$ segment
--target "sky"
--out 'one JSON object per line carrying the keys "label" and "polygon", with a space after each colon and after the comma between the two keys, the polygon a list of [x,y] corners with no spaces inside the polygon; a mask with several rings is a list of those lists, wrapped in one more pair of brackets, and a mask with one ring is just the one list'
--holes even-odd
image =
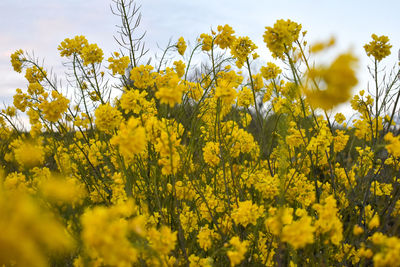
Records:
{"label": "sky", "polygon": [[[352,51],[360,58],[359,71],[360,82],[356,89],[366,89],[369,77],[367,67],[373,63],[366,55],[362,47],[371,40],[371,33],[389,36],[392,46],[392,55],[382,61],[382,65],[387,65],[389,69],[398,61],[397,54],[400,47],[400,1],[380,1],[338,0],[334,1],[316,0],[281,0],[277,1],[265,0],[204,0],[200,1],[166,0],[143,0],[137,2],[141,7],[142,19],[140,29],[146,31],[145,42],[150,54],[160,53],[160,48],[165,48],[169,40],[175,42],[181,36],[193,44],[201,33],[216,29],[218,25],[230,24],[236,32],[237,36],[248,36],[258,45],[262,63],[270,61],[271,57],[264,44],[262,36],[266,26],[272,26],[277,19],[290,19],[302,24],[303,29],[307,30],[309,43],[328,39],[335,35],[337,42],[335,53]],[[36,56],[40,61],[44,60],[45,67],[52,70],[62,78],[64,71],[62,63],[65,59],[60,57],[57,48],[63,39],[85,34],[90,43],[97,43],[104,51],[106,59],[118,48],[112,36],[117,34],[115,24],[120,24],[119,19],[110,12],[111,0],[0,0],[0,103],[10,104],[16,88],[26,89],[27,83],[22,74],[14,72],[10,63],[10,56],[16,49],[22,49]]]}

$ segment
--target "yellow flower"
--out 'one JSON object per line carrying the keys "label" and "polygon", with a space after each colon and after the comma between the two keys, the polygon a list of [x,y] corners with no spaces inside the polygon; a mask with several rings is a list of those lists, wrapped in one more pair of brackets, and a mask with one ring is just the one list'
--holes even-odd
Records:
{"label": "yellow flower", "polygon": [[122,123],[119,130],[117,135],[112,137],[111,144],[119,146],[119,151],[125,158],[130,159],[135,155],[145,150],[146,146],[146,138],[145,131],[144,127],[140,126],[139,120],[133,117],[131,117],[126,124]]}
{"label": "yellow flower", "polygon": [[25,78],[28,80],[29,83],[33,83],[42,81],[46,76],[48,74],[41,68],[39,68],[35,66],[32,67],[27,69],[26,70]]}
{"label": "yellow flower", "polygon": [[180,37],[178,40],[177,45],[176,43],[177,50],[178,48],[178,53],[183,56],[187,47],[186,43],[183,37]]}
{"label": "yellow flower", "polygon": [[388,37],[383,35],[378,37],[376,34],[372,34],[371,36],[373,40],[369,43],[364,45],[364,48],[368,56],[372,56],[378,61],[380,61],[391,54],[390,50],[392,46],[392,45],[389,44],[389,39]]}
{"label": "yellow flower", "polygon": [[343,226],[338,215],[338,210],[336,204],[336,200],[331,195],[324,199],[323,204],[314,204],[313,207],[318,213],[318,220],[314,223],[317,230],[317,233],[321,234],[328,233],[331,243],[338,247],[343,238]]}
{"label": "yellow flower", "polygon": [[17,72],[21,73],[22,69],[23,59],[21,56],[23,55],[23,51],[24,50],[20,49],[11,54],[11,62],[13,69]]}
{"label": "yellow flower", "polygon": [[263,36],[264,37],[264,41],[271,52],[274,58],[279,58],[284,59],[285,55],[283,54],[287,52],[292,48],[292,43],[298,40],[300,31],[302,27],[301,24],[297,24],[297,23],[290,20],[286,20],[280,19],[282,20],[277,20],[273,27],[266,27],[265,26],[266,30]]}
{"label": "yellow flower", "polygon": [[217,28],[219,33],[218,34],[215,39],[215,44],[219,46],[222,50],[223,49],[230,47],[233,43],[235,39],[235,37],[233,34],[235,33],[233,29],[227,24],[223,26],[219,25]]}
{"label": "yellow flower", "polygon": [[282,73],[282,71],[278,66],[271,62],[268,62],[266,67],[262,66],[260,70],[263,78],[267,80],[274,79],[281,73]]}
{"label": "yellow flower", "polygon": [[184,63],[180,60],[178,61],[174,61],[173,64],[175,67],[176,72],[179,78],[181,78],[185,73],[185,67],[186,67]]}
{"label": "yellow flower", "polygon": [[249,38],[250,37],[237,37],[233,42],[230,48],[231,48],[231,53],[233,57],[233,58],[237,59],[236,64],[238,68],[241,68],[248,57],[257,47]]}
{"label": "yellow flower", "polygon": [[256,204],[252,204],[252,201],[248,200],[248,201],[240,201],[238,207],[234,208],[231,215],[233,220],[236,224],[240,224],[244,226],[245,227],[249,224],[257,225],[257,219],[262,216],[264,212],[264,208],[263,206],[259,206]]}
{"label": "yellow flower", "polygon": [[112,70],[114,76],[117,73],[124,76],[126,68],[128,68],[130,61],[129,57],[127,56],[123,56],[125,57],[118,58],[114,58],[112,57],[108,58],[108,62],[110,63],[108,68]]}
{"label": "yellow flower", "polygon": [[389,143],[385,146],[385,147],[389,153],[395,157],[396,158],[400,157],[400,136],[393,137],[393,133],[390,132],[385,135],[384,140]]}
{"label": "yellow flower", "polygon": [[168,255],[170,251],[174,249],[176,244],[177,238],[177,232],[172,232],[169,227],[165,226],[163,226],[158,230],[151,228],[148,232],[148,239],[151,247],[158,253],[163,256],[164,256]]}
{"label": "yellow flower", "polygon": [[215,90],[215,97],[220,98],[225,105],[231,105],[236,97],[237,93],[234,87],[234,83],[231,82],[227,80],[223,79],[224,80],[219,80],[218,85]]}
{"label": "yellow flower", "polygon": [[88,45],[89,45],[88,41],[87,40],[84,36],[76,36],[72,39],[66,38],[58,47],[59,52],[60,50],[60,55],[63,57],[68,57],[76,53],[76,54],[80,54],[82,53],[82,49]]}
{"label": "yellow flower", "polygon": [[205,51],[210,51],[212,47],[212,41],[213,43],[212,36],[204,33],[202,33],[198,41],[201,42],[202,42],[202,50]]}
{"label": "yellow flower", "polygon": [[107,104],[103,104],[98,107],[95,112],[95,116],[96,118],[95,122],[98,129],[102,131],[109,132],[118,127],[122,121],[122,117],[121,113],[117,108],[113,107],[108,103]]}
{"label": "yellow flower", "polygon": [[239,91],[237,99],[237,105],[240,107],[244,107],[248,108],[249,106],[254,104],[254,99],[253,95],[252,90],[247,87],[243,87],[241,91]]}
{"label": "yellow flower", "polygon": [[173,74],[167,78],[167,82],[160,86],[155,94],[156,98],[160,99],[160,102],[163,103],[167,104],[171,107],[174,107],[175,104],[177,104],[181,103],[182,99],[182,95],[185,89],[185,87],[183,83],[181,83],[179,78],[177,74]]}
{"label": "yellow flower", "polygon": [[54,100],[50,102],[46,100],[39,104],[39,107],[42,111],[44,115],[44,118],[52,122],[57,122],[67,110],[68,108],[69,100],[57,92],[56,91],[52,91],[52,96]]}
{"label": "yellow flower", "polygon": [[309,244],[314,244],[314,235],[315,227],[311,225],[312,220],[310,216],[304,215],[299,220],[295,221],[288,225],[285,225],[282,230],[282,241],[287,242],[291,245],[296,249],[302,248]]}
{"label": "yellow flower", "polygon": [[227,252],[230,262],[230,266],[232,267],[237,265],[244,260],[246,252],[247,252],[247,248],[249,245],[249,241],[240,241],[239,237],[235,236],[230,239],[229,243],[232,247],[232,249]]}
{"label": "yellow flower", "polygon": [[85,46],[84,46],[81,51],[81,56],[83,60],[83,63],[85,66],[98,63],[101,63],[103,59],[103,51],[96,45],[98,44],[90,44]]}
{"label": "yellow flower", "polygon": [[132,68],[131,72],[130,73],[130,78],[134,83],[135,87],[142,89],[146,89],[149,87],[154,86],[155,78],[156,74],[151,72],[153,69],[153,67],[149,65],[140,65],[140,66]]}
{"label": "yellow flower", "polygon": [[220,160],[220,151],[219,144],[214,142],[207,142],[203,149],[203,157],[205,162],[209,165],[213,167],[217,166],[219,164]]}
{"label": "yellow flower", "polygon": [[307,73],[307,86],[312,87],[314,83],[320,80],[324,82],[313,90],[309,88],[303,88],[308,100],[313,106],[322,108],[326,110],[330,109],[339,104],[347,101],[351,96],[351,90],[358,82],[355,72],[354,67],[358,60],[352,54],[348,53],[349,54],[342,54],[337,57],[329,67],[313,68]]}

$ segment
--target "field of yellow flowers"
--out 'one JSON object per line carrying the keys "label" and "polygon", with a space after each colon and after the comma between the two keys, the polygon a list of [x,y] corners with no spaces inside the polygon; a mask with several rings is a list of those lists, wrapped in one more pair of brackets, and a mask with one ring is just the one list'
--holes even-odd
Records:
{"label": "field of yellow flowers", "polygon": [[[263,67],[255,68],[257,46],[247,37],[238,35],[229,25],[219,26],[213,31],[201,34],[194,47],[189,50],[183,37],[167,47],[161,59],[152,65],[145,63],[141,40],[132,37],[138,24],[134,18],[137,8],[129,9],[131,1],[115,1],[115,12],[122,20],[118,51],[106,60],[101,48],[81,35],[65,39],[57,48],[65,61],[67,85],[60,84],[34,57],[19,49],[10,56],[15,72],[24,73],[28,85],[16,91],[12,105],[0,111],[0,149],[0,266],[328,266],[400,266],[400,137],[397,122],[399,114],[399,67],[396,62],[394,75],[386,76],[380,70],[380,61],[391,53],[389,37],[372,34],[372,40],[363,47],[374,64],[371,68],[373,86],[370,92],[361,91],[353,96],[353,89],[357,83],[356,70],[358,59],[350,52],[339,54],[327,65],[314,65],[315,58],[335,44],[335,39],[309,45],[302,25],[290,20],[281,20],[265,28],[264,41],[276,62],[263,62]],[[332,114],[333,107],[350,101],[354,114]],[[30,131],[23,131],[17,120],[22,113],[29,117]],[[199,57],[203,59],[202,65],[192,64]]]}

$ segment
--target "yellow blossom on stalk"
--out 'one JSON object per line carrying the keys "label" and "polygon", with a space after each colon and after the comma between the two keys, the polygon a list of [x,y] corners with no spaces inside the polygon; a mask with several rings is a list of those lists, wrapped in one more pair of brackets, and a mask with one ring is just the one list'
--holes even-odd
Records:
{"label": "yellow blossom on stalk", "polygon": [[272,207],[270,207],[268,211],[269,216],[265,221],[265,225],[268,230],[273,234],[278,236],[279,234],[280,236],[283,226],[286,225],[291,224],[293,220],[293,208],[285,207],[281,208],[277,210],[276,208]]}
{"label": "yellow blossom on stalk", "polygon": [[76,36],[72,39],[66,38],[58,47],[59,52],[60,50],[60,55],[63,57],[68,57],[76,53],[77,54],[81,54],[83,48],[89,45],[89,44],[85,36]]}
{"label": "yellow blossom on stalk", "polygon": [[176,43],[177,50],[178,48],[178,53],[183,56],[186,50],[187,46],[185,41],[183,37],[180,37],[178,40],[177,45]]}
{"label": "yellow blossom on stalk", "polygon": [[132,68],[132,69],[130,73],[130,78],[133,82],[135,86],[136,87],[142,89],[146,89],[149,87],[154,86],[155,78],[156,74],[151,72],[153,70],[153,66],[149,65],[140,65],[140,66]]}
{"label": "yellow blossom on stalk", "polygon": [[40,139],[35,141],[33,140],[26,140],[18,139],[14,141],[10,144],[13,149],[15,159],[20,166],[24,167],[29,168],[43,164],[45,155],[43,146],[40,143]]}
{"label": "yellow blossom on stalk", "polygon": [[334,118],[335,118],[336,122],[339,124],[343,123],[346,119],[346,117],[341,113],[337,113]]}
{"label": "yellow blossom on stalk", "polygon": [[247,201],[240,201],[238,207],[233,208],[232,215],[231,215],[233,220],[236,224],[240,224],[244,226],[245,227],[249,224],[251,224],[256,225],[257,221],[258,218],[261,217],[264,212],[264,208],[263,206],[259,206],[256,204],[252,204],[252,203],[251,199]]}
{"label": "yellow blossom on stalk", "polygon": [[34,66],[30,68],[25,69],[27,70],[26,71],[25,77],[28,81],[30,83],[40,82],[41,81],[46,77],[47,73],[43,69],[39,67]]}
{"label": "yellow blossom on stalk", "polygon": [[[129,201],[108,207],[100,206],[95,207],[92,209],[87,209],[81,217],[82,230],[81,235],[84,247],[85,253],[89,256],[91,260],[101,265],[126,266],[130,266],[137,261],[138,255],[138,251],[132,244],[127,235],[131,232],[130,227],[130,219],[136,212],[136,208],[131,199]],[[100,233],[107,233],[105,234],[98,234]]]}
{"label": "yellow blossom on stalk", "polygon": [[344,131],[340,130],[336,130],[336,135],[333,139],[334,143],[334,152],[339,152],[343,150],[345,148],[350,137],[349,135],[346,135]]}
{"label": "yellow blossom on stalk", "polygon": [[117,135],[112,137],[110,141],[112,145],[118,145],[120,153],[126,158],[129,159],[133,158],[135,155],[145,150],[146,146],[146,136],[144,127],[140,126],[140,121],[132,116],[126,124],[122,123],[119,130]]}
{"label": "yellow blossom on stalk", "polygon": [[44,92],[44,88],[43,87],[40,83],[36,82],[32,83],[31,82],[28,86],[28,88],[27,92],[31,95],[39,95],[43,93]]}
{"label": "yellow blossom on stalk", "polygon": [[238,68],[241,68],[246,61],[248,57],[257,47],[249,38],[250,37],[237,37],[233,42],[230,48],[231,48],[231,52],[232,56],[236,59],[236,64]]}
{"label": "yellow blossom on stalk", "polygon": [[25,113],[26,107],[30,105],[29,99],[30,99],[29,95],[23,93],[21,89],[17,88],[16,90],[16,94],[14,94],[13,99],[13,103],[15,107]]}
{"label": "yellow blossom on stalk", "polygon": [[254,104],[254,99],[253,95],[252,90],[247,87],[243,87],[242,90],[239,91],[237,99],[237,104],[239,107],[243,107],[247,108],[252,105]]}
{"label": "yellow blossom on stalk", "polygon": [[297,24],[297,23],[290,20],[285,20],[281,19],[277,20],[273,27],[265,27],[266,30],[263,36],[264,37],[264,41],[271,52],[274,58],[279,58],[284,59],[284,53],[288,52],[292,47],[293,42],[298,41],[300,31],[302,27],[301,24]]}
{"label": "yellow blossom on stalk", "polygon": [[24,50],[20,49],[11,54],[11,63],[13,68],[16,72],[21,73],[22,69],[23,59],[21,56],[23,55],[23,51]]}
{"label": "yellow blossom on stalk", "polygon": [[151,104],[146,100],[147,92],[145,91],[139,92],[141,91],[137,90],[131,89],[133,90],[128,90],[121,96],[120,103],[121,107],[124,111],[125,113],[129,113],[129,111],[133,112],[135,114],[140,114],[142,110],[143,110],[148,106]]}
{"label": "yellow blossom on stalk", "polygon": [[212,229],[209,229],[208,225],[202,226],[198,233],[197,238],[197,242],[198,242],[200,247],[204,250],[207,251],[211,248],[213,244],[213,240],[219,239],[219,235]]}
{"label": "yellow blossom on stalk", "polygon": [[208,34],[202,33],[199,38],[198,41],[202,43],[202,50],[205,51],[210,51],[212,47],[212,41],[213,43],[212,36]]}
{"label": "yellow blossom on stalk", "polygon": [[228,256],[230,261],[230,265],[231,267],[235,266],[239,264],[245,259],[245,255],[247,251],[247,247],[249,246],[249,241],[240,241],[239,237],[235,236],[230,239],[229,243],[232,247],[227,253]]}
{"label": "yellow blossom on stalk", "polygon": [[322,204],[314,204],[313,207],[318,213],[318,219],[315,223],[315,228],[316,226],[317,233],[322,234],[327,233],[332,244],[339,246],[339,245],[343,238],[343,226],[338,215],[338,211],[335,198],[331,195],[323,200]]}
{"label": "yellow blossom on stalk", "polygon": [[117,108],[113,107],[108,103],[100,105],[97,109],[96,108],[95,115],[96,119],[95,122],[98,129],[102,131],[109,132],[113,130],[119,126],[122,120],[122,116],[120,111]]}
{"label": "yellow blossom on stalk", "polygon": [[177,74],[173,74],[168,78],[167,82],[159,87],[158,90],[155,95],[160,101],[162,103],[168,104],[170,107],[174,107],[175,104],[177,104],[181,103],[182,99],[182,95],[185,90],[185,86],[184,85],[180,80]]}
{"label": "yellow blossom on stalk", "polygon": [[373,40],[369,43],[364,45],[364,48],[368,56],[373,56],[377,61],[381,61],[384,58],[390,55],[391,53],[390,49],[393,47],[389,43],[389,39],[388,37],[383,35],[378,37],[376,34],[372,34],[371,36]]}
{"label": "yellow blossom on stalk", "polygon": [[[282,241],[287,242],[291,245],[296,249],[302,248],[309,244],[314,244],[314,237],[315,227],[311,225],[312,221],[311,217],[305,214],[306,215],[302,215],[300,219],[296,221],[294,221],[290,224],[283,226],[282,233],[281,237]],[[298,209],[296,212],[297,213]]]}
{"label": "yellow blossom on stalk", "polygon": [[275,64],[271,62],[267,62],[267,66],[262,66],[260,70],[263,78],[267,80],[274,79],[281,73],[282,73],[282,70]]}
{"label": "yellow blossom on stalk", "polygon": [[203,149],[203,158],[206,163],[211,166],[214,167],[218,165],[220,161],[220,155],[219,157],[220,151],[219,144],[214,142],[207,142]]}
{"label": "yellow blossom on stalk", "polygon": [[113,71],[113,75],[117,74],[117,73],[124,76],[126,68],[128,68],[130,61],[129,57],[127,56],[122,57],[118,58],[119,57],[119,53],[118,52],[114,52],[114,56],[117,58],[110,57],[108,58],[108,62],[110,63],[108,68]]}
{"label": "yellow blossom on stalk", "polygon": [[103,51],[96,45],[98,44],[90,44],[85,46],[84,46],[81,51],[81,56],[83,60],[83,63],[85,66],[98,63],[101,63],[103,59]]}
{"label": "yellow blossom on stalk", "polygon": [[377,196],[382,196],[386,195],[387,196],[391,196],[391,193],[393,189],[393,185],[389,183],[390,184],[384,183],[380,183],[377,181],[373,181],[371,184],[370,190],[372,194],[374,194]]}
{"label": "yellow blossom on stalk", "polygon": [[385,146],[385,147],[389,153],[395,157],[396,158],[400,157],[400,136],[398,136],[394,137],[392,132],[390,132],[385,135],[384,140],[389,143]]}
{"label": "yellow blossom on stalk", "polygon": [[222,50],[223,49],[230,47],[233,43],[235,39],[235,37],[233,34],[236,32],[227,24],[223,26],[219,25],[217,28],[218,32],[219,32],[215,39],[215,44],[219,46]]}
{"label": "yellow blossom on stalk", "polygon": [[39,104],[39,108],[41,109],[45,119],[52,122],[56,122],[61,119],[62,115],[67,111],[69,102],[69,99],[68,99],[59,93],[55,91],[52,91],[52,93],[53,101],[49,102],[46,100]]}
{"label": "yellow blossom on stalk", "polygon": [[262,74],[261,73],[257,73],[259,74],[252,75],[253,84],[253,88],[255,92],[259,92],[264,86],[264,83],[262,78]]}
{"label": "yellow blossom on stalk", "polygon": [[179,78],[181,78],[185,73],[185,67],[186,67],[183,61],[179,60],[180,61],[174,61],[173,64],[175,67],[176,72]]}
{"label": "yellow blossom on stalk", "polygon": [[148,235],[147,238],[149,241],[151,247],[158,253],[162,256],[165,256],[169,254],[175,247],[177,239],[177,232],[172,232],[169,227],[165,226],[163,226],[158,230],[152,228],[148,231]]}
{"label": "yellow blossom on stalk", "polygon": [[220,98],[225,105],[231,105],[236,97],[237,93],[232,82],[226,81],[228,80],[222,79],[224,80],[219,80],[218,85],[215,90],[215,97]]}
{"label": "yellow blossom on stalk", "polygon": [[[342,54],[337,57],[329,67],[311,68],[307,74],[307,85],[304,89],[304,92],[308,100],[313,106],[322,108],[328,110],[339,104],[347,101],[351,96],[351,90],[358,82],[355,72],[355,66],[358,60],[352,54],[348,53],[349,54]],[[314,83],[320,80],[325,84],[320,83],[318,87],[313,89],[307,87],[307,86],[312,87]]]}

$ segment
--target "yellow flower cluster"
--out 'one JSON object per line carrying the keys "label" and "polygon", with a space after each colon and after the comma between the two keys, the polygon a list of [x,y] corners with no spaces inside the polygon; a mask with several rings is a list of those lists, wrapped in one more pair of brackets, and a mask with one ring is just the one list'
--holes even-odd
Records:
{"label": "yellow flower cluster", "polygon": [[120,75],[124,75],[125,74],[125,70],[128,68],[130,61],[129,57],[128,56],[120,57],[119,53],[118,52],[114,52],[114,56],[117,58],[110,57],[109,59],[108,57],[108,62],[110,63],[108,68],[111,70],[112,70],[113,75],[120,74]]}
{"label": "yellow flower cluster", "polygon": [[302,26],[290,20],[286,20],[280,19],[282,20],[277,20],[273,27],[265,27],[266,30],[263,36],[264,37],[264,41],[271,52],[274,58],[284,58],[286,53],[288,53],[292,47],[294,42],[298,40],[299,36]]}
{"label": "yellow flower cluster", "polygon": [[384,58],[390,55],[391,53],[390,49],[393,47],[389,43],[389,39],[388,37],[383,35],[378,37],[376,34],[372,34],[371,36],[373,40],[369,43],[363,46],[368,56],[373,56],[377,61],[381,61]]}
{"label": "yellow flower cluster", "polygon": [[186,50],[187,46],[185,41],[183,37],[180,37],[176,45],[177,49],[179,54],[183,56]]}
{"label": "yellow flower cluster", "polygon": [[236,64],[238,68],[241,68],[248,58],[249,56],[257,47],[248,37],[239,37],[235,39],[234,40],[230,46],[232,55],[236,60]]}

